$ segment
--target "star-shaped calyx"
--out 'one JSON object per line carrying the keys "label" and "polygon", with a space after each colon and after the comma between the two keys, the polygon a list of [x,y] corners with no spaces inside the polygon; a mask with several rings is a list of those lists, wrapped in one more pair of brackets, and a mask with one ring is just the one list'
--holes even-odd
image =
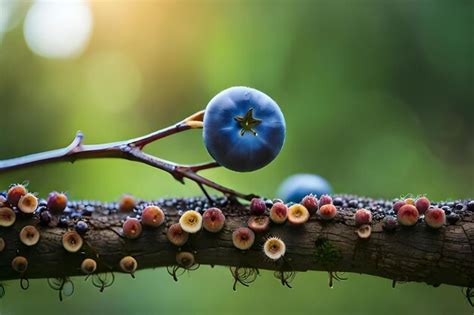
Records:
{"label": "star-shaped calyx", "polygon": [[240,135],[242,136],[247,132],[251,132],[256,137],[257,133],[253,128],[259,125],[262,121],[262,120],[253,117],[253,108],[250,108],[247,113],[243,116],[238,116],[234,117],[235,120],[239,123],[240,123],[241,128]]}

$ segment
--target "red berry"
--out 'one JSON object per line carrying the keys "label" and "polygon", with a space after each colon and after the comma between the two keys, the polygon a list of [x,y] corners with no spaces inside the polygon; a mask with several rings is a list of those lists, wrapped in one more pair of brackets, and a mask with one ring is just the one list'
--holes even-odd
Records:
{"label": "red berry", "polygon": [[354,217],[355,217],[355,224],[359,226],[362,225],[366,224],[370,224],[372,221],[372,213],[368,210],[362,208],[357,210]]}
{"label": "red berry", "polygon": [[321,218],[325,220],[329,220],[334,218],[335,217],[337,213],[337,209],[334,205],[330,204],[325,204],[319,208],[318,213]]}
{"label": "red berry", "polygon": [[225,217],[221,210],[217,208],[208,208],[204,213],[202,217],[203,217],[203,225],[204,229],[210,232],[215,233],[216,233],[222,230],[224,226],[225,221]]}
{"label": "red berry", "polygon": [[157,206],[147,206],[142,212],[141,221],[144,225],[152,227],[159,227],[165,220],[165,215],[163,211]]}
{"label": "red berry", "polygon": [[444,210],[443,210],[439,208],[432,208],[434,209],[430,209],[426,210],[424,219],[426,224],[432,228],[437,229],[441,228],[445,223],[446,221],[446,216]]}
{"label": "red berry", "polygon": [[410,204],[406,204],[400,208],[397,214],[397,217],[400,224],[406,226],[412,226],[416,224],[419,218],[419,214],[418,211],[415,206],[414,206]]}
{"label": "red berry", "polygon": [[139,237],[142,231],[142,226],[139,220],[135,218],[127,218],[124,223],[123,226],[123,235],[127,238],[131,239],[135,239]]}
{"label": "red berry", "polygon": [[253,215],[263,215],[266,209],[266,205],[264,200],[259,198],[253,198],[250,203],[250,214]]}
{"label": "red berry", "polygon": [[399,209],[406,204],[405,203],[404,201],[398,201],[393,204],[393,209],[395,213],[398,213]]}
{"label": "red berry", "polygon": [[429,199],[425,197],[421,197],[416,200],[415,205],[420,214],[424,214],[429,208],[431,204]]}
{"label": "red berry", "polygon": [[270,221],[269,217],[265,216],[251,216],[248,221],[248,227],[252,230],[257,233],[265,232],[268,231],[269,227]]}
{"label": "red berry", "polygon": [[333,200],[331,199],[333,198],[328,195],[323,195],[320,197],[319,204],[320,207],[327,204],[332,204]]}
{"label": "red berry", "polygon": [[68,200],[67,196],[64,193],[52,192],[48,195],[47,206],[52,213],[56,214],[60,214],[63,212],[67,205]]}
{"label": "red berry", "polygon": [[315,195],[310,194],[310,195],[305,196],[302,201],[302,205],[306,207],[308,210],[310,214],[315,214],[318,209],[318,200]]}
{"label": "red berry", "polygon": [[28,192],[24,185],[18,184],[11,186],[7,193],[7,200],[9,204],[16,207],[21,197],[27,194]]}
{"label": "red berry", "polygon": [[288,215],[288,208],[284,203],[280,202],[275,202],[270,210],[270,217],[271,221],[275,223],[280,224],[284,223],[287,219]]}

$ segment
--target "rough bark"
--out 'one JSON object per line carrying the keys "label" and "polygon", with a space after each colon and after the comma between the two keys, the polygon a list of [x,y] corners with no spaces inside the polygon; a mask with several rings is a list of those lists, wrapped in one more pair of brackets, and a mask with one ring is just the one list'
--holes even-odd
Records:
{"label": "rough bark", "polygon": [[[189,201],[172,199],[155,201],[166,213],[166,224],[157,229],[145,228],[139,239],[131,240],[121,237],[121,222],[126,215],[116,211],[116,204],[104,204],[96,202],[71,202],[70,208],[87,213],[92,212],[92,216],[82,215],[89,223],[89,230],[84,236],[84,245],[80,253],[69,253],[62,248],[61,238],[68,228],[42,226],[35,217],[18,217],[14,227],[0,228],[0,236],[5,240],[6,248],[0,255],[0,280],[21,278],[11,267],[11,260],[18,255],[26,256],[29,263],[25,278],[45,278],[81,275],[80,265],[85,257],[95,258],[99,264],[97,272],[120,271],[118,263],[123,256],[131,255],[137,259],[138,269],[176,265],[175,255],[180,250],[192,251],[199,264],[249,267],[261,269],[302,271],[313,270],[351,272],[374,275],[398,281],[410,281],[425,282],[433,285],[446,284],[469,287],[474,286],[474,212],[464,210],[458,223],[448,225],[439,230],[431,230],[422,222],[413,227],[399,227],[395,232],[385,232],[382,227],[381,217],[375,216],[372,226],[372,236],[368,239],[358,239],[353,218],[354,208],[338,207],[338,214],[333,221],[321,221],[316,214],[303,226],[280,225],[272,224],[269,233],[257,235],[255,245],[248,251],[237,250],[232,244],[232,231],[238,227],[245,226],[248,219],[247,207],[234,202],[219,200],[220,207],[226,215],[225,229],[216,235],[203,231],[191,236],[187,244],[180,248],[173,246],[166,238],[166,226],[176,222]],[[263,240],[269,235],[279,236],[286,243],[287,251],[283,262],[274,263],[265,258],[262,249]],[[21,228],[28,224],[37,224],[42,236],[37,246],[27,247],[21,243],[18,236]]]}

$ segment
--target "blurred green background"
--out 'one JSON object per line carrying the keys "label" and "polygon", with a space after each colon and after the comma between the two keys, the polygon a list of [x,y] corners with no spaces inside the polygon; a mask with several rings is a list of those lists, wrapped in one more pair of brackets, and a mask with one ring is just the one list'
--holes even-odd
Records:
{"label": "blurred green background", "polygon": [[[138,136],[171,124],[200,109],[219,91],[233,85],[253,86],[269,94],[279,103],[286,117],[288,134],[284,149],[274,162],[262,170],[241,174],[222,169],[208,171],[204,174],[237,190],[272,196],[282,179],[296,172],[315,172],[327,178],[336,191],[391,198],[405,193],[426,194],[433,199],[474,197],[473,1],[467,1],[175,1],[28,1],[0,0],[0,159],[63,146],[71,141],[76,130],[84,130],[86,143],[108,142]],[[76,293],[62,303],[44,281],[32,281],[30,290],[23,292],[16,281],[6,283],[6,296],[0,300],[0,314],[90,314],[108,312],[115,314],[264,314],[312,313],[317,314],[472,314],[472,310],[457,287],[443,286],[436,289],[423,284],[403,284],[392,290],[390,280],[350,274],[349,280],[328,288],[325,272],[298,273],[292,290],[282,287],[270,272],[264,272],[251,287],[232,292],[232,277],[226,268],[204,266],[175,283],[163,269],[140,271],[135,280],[119,275],[114,286],[101,293],[81,278],[75,278]],[[30,181],[30,188],[44,196],[51,190],[65,190],[74,199],[115,200],[126,191],[142,198],[197,195],[201,191],[192,183],[182,186],[167,174],[140,164],[119,160],[91,160],[68,164],[49,165],[0,175],[0,184],[4,189],[12,182]],[[193,131],[151,144],[147,152],[178,162],[192,163],[210,160],[198,131]]]}

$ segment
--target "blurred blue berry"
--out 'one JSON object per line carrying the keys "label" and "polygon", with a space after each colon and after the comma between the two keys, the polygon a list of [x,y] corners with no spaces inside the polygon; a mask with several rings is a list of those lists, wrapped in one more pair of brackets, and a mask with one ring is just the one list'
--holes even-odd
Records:
{"label": "blurred blue berry", "polygon": [[210,101],[205,110],[203,136],[205,145],[210,155],[221,165],[232,170],[242,172],[254,171],[263,167],[272,161],[279,154],[284,142],[286,130],[284,116],[275,101],[265,94],[252,88],[244,87],[232,87],[219,93]]}
{"label": "blurred blue berry", "polygon": [[332,188],[327,180],[318,175],[310,174],[297,174],[287,178],[280,186],[278,190],[278,197],[288,202],[292,202],[299,203],[305,196],[309,194],[313,194],[319,197],[325,194],[332,194]]}
{"label": "blurred blue berry", "polygon": [[86,222],[82,221],[78,221],[75,226],[76,231],[79,233],[85,233],[88,229],[88,224]]}

